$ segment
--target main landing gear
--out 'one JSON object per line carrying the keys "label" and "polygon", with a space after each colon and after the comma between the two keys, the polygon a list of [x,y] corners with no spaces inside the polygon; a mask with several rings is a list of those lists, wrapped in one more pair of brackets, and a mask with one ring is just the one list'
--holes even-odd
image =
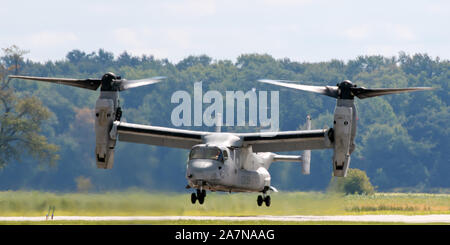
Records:
{"label": "main landing gear", "polygon": [[197,189],[197,193],[192,193],[191,196],[191,200],[192,204],[196,204],[195,203],[198,199],[199,204],[203,204],[206,196],[206,191],[204,190]]}
{"label": "main landing gear", "polygon": [[271,197],[268,195],[266,195],[266,192],[263,192],[263,195],[258,195],[257,200],[257,202],[258,206],[262,206],[263,201],[267,207],[269,207],[271,203]]}

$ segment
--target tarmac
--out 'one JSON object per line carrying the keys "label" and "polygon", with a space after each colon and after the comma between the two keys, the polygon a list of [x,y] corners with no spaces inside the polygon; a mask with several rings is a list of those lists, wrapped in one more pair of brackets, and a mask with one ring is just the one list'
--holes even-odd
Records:
{"label": "tarmac", "polygon": [[[407,223],[450,223],[450,215],[445,215],[438,214],[434,215],[356,215],[334,216],[54,216],[53,221],[175,221],[184,220],[207,221],[278,221],[291,222],[314,221],[318,222],[323,221],[354,222],[384,222]],[[0,217],[0,221],[46,221],[47,217],[43,216],[38,217]],[[51,221],[51,216],[47,218]]]}

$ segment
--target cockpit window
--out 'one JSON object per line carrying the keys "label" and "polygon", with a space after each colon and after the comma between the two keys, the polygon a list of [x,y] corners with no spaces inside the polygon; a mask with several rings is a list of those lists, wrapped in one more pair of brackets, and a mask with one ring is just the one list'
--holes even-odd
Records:
{"label": "cockpit window", "polygon": [[223,161],[223,156],[222,152],[219,148],[215,147],[194,147],[191,151],[189,156],[189,160],[196,159],[210,159],[214,160]]}

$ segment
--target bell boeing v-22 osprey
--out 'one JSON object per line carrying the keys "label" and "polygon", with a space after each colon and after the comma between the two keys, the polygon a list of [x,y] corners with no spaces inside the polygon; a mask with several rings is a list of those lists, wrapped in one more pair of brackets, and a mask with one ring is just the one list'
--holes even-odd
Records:
{"label": "bell boeing v-22 osprey", "polygon": [[[363,99],[382,95],[432,89],[428,87],[402,88],[385,88],[369,89],[357,86],[346,80],[334,86],[313,86],[288,83],[281,80],[258,80],[261,82],[301,90],[323,94],[337,99],[334,115],[333,128],[311,130],[310,117],[307,118],[307,129],[298,131],[243,133],[212,132],[196,131],[146,125],[133,124],[120,121],[122,112],[118,102],[118,92],[127,89],[159,82],[164,77],[156,77],[138,80],[125,80],[111,73],[107,73],[100,79],[77,79],[19,76],[9,76],[9,78],[25,79],[56,83],[94,90],[101,86],[100,94],[95,107],[95,126],[96,142],[95,155],[98,168],[109,169],[113,167],[116,140],[137,143],[177,148],[190,149],[186,172],[187,187],[197,190],[190,196],[193,204],[197,201],[202,205],[206,196],[206,190],[232,192],[261,192],[257,199],[258,207],[264,202],[266,206],[270,206],[271,199],[267,191],[277,191],[271,184],[271,177],[268,170],[272,162],[281,161],[303,162],[302,167],[303,174],[309,174],[311,150],[333,148],[334,152],[332,162],[334,176],[345,177],[350,163],[350,156],[355,148],[356,122],[357,114],[354,102],[355,97]],[[299,151],[304,151],[302,156],[280,155],[271,152]]]}

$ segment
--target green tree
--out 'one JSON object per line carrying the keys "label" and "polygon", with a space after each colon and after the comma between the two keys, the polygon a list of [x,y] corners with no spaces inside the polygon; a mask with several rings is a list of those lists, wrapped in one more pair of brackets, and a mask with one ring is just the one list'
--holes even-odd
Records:
{"label": "green tree", "polygon": [[79,50],[71,50],[66,56],[66,57],[69,61],[70,62],[76,64],[84,59],[86,59],[86,53]]}
{"label": "green tree", "polygon": [[192,56],[192,55],[180,61],[176,66],[179,70],[184,70],[190,67],[200,64],[204,66],[208,66],[211,62],[212,60],[213,59],[205,55],[197,56]]}
{"label": "green tree", "polygon": [[77,187],[77,191],[81,193],[87,193],[92,189],[93,185],[90,178],[82,176],[80,176],[75,179],[75,180]]}
{"label": "green tree", "polygon": [[[58,158],[57,153],[58,147],[52,144],[48,143],[46,137],[41,134],[41,126],[45,120],[49,118],[51,114],[47,108],[43,106],[40,100],[33,96],[25,97],[18,97],[12,88],[9,87],[9,81],[5,78],[9,70],[16,70],[17,63],[13,63],[13,68],[4,66],[5,62],[0,65],[0,161],[0,169],[13,160],[20,160],[23,155],[30,155],[42,162],[47,162],[52,166]],[[7,56],[15,57],[18,61],[22,60],[23,51],[14,46],[4,50]]]}
{"label": "green tree", "polygon": [[26,50],[21,50],[18,46],[14,45],[11,46],[7,48],[2,48],[4,55],[2,58],[2,60],[6,67],[8,67],[8,70],[13,70],[14,74],[18,74],[20,68],[23,63],[23,55],[24,55],[30,52]]}
{"label": "green tree", "polygon": [[333,177],[330,183],[329,187],[329,191],[341,192],[347,194],[369,194],[369,195],[374,193],[374,188],[370,182],[365,172],[361,170],[349,168],[348,170],[347,177],[343,178],[338,177]]}

